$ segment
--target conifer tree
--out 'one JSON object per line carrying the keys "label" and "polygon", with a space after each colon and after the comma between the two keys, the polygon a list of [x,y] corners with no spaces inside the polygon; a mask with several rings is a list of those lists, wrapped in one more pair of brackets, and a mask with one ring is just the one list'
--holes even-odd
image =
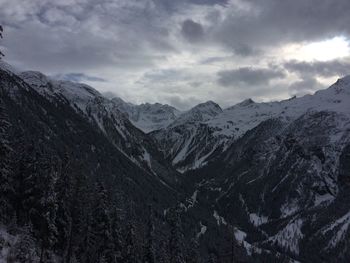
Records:
{"label": "conifer tree", "polygon": [[[3,28],[1,24],[0,27],[0,38],[3,38]],[[0,49],[0,60],[4,55],[1,51]]]}
{"label": "conifer tree", "polygon": [[197,238],[192,238],[188,247],[187,252],[186,259],[186,263],[198,263],[199,261],[199,240],[198,242]]}
{"label": "conifer tree", "polygon": [[111,227],[111,220],[109,214],[109,212],[107,192],[105,188],[101,182],[96,183],[96,197],[95,207],[93,208],[92,221],[92,230],[94,234],[96,242],[97,248],[97,256],[96,254],[98,260],[102,260],[103,257],[105,261],[106,260],[112,260],[114,247],[112,234]]}
{"label": "conifer tree", "polygon": [[125,252],[124,261],[128,263],[134,263],[138,262],[138,251],[137,244],[136,229],[135,216],[134,205],[132,201],[130,201],[128,209],[127,227],[126,231],[125,248]]}
{"label": "conifer tree", "polygon": [[147,225],[147,230],[145,243],[143,261],[145,263],[152,263],[156,262],[155,259],[155,241],[154,230],[155,232],[153,213],[153,209],[151,205],[149,207],[149,217]]}
{"label": "conifer tree", "polygon": [[14,184],[11,166],[11,156],[12,150],[9,144],[8,137],[8,132],[10,125],[7,114],[5,112],[5,108],[3,100],[0,93],[0,222],[7,223],[13,218],[14,214],[14,210],[12,200],[14,197],[15,190],[13,185]]}
{"label": "conifer tree", "polygon": [[168,241],[164,239],[161,239],[159,247],[159,250],[157,254],[157,262],[168,263],[170,262],[170,255],[169,250]]}
{"label": "conifer tree", "polygon": [[29,224],[21,228],[20,232],[16,238],[17,240],[15,244],[11,249],[9,252],[9,256],[8,261],[11,262],[30,263],[34,263],[35,253],[35,247],[36,245],[33,236],[32,230],[32,226]]}
{"label": "conifer tree", "polygon": [[63,159],[61,164],[61,168],[58,173],[57,184],[56,182],[57,204],[56,226],[57,228],[57,240],[58,248],[63,250],[62,256],[64,263],[71,261],[71,246],[73,230],[72,227],[72,216],[70,206],[72,198],[72,190],[73,182],[72,177],[71,164],[69,155],[66,153]]}
{"label": "conifer tree", "polygon": [[183,235],[181,226],[181,222],[180,213],[181,209],[178,207],[174,207],[176,208],[171,208],[168,214],[168,220],[170,227],[169,251],[170,253],[170,262],[173,263],[184,263],[185,261],[183,253],[182,243],[183,241]]}
{"label": "conifer tree", "polygon": [[37,209],[39,213],[33,217],[38,220],[39,226],[39,233],[41,241],[41,250],[42,248],[40,259],[41,262],[47,262],[47,259],[44,259],[45,253],[53,248],[57,241],[56,215],[57,211],[57,200],[55,190],[55,185],[57,177],[57,173],[54,171],[52,158],[45,156],[39,160],[40,170],[42,174],[36,174],[37,179],[35,183],[39,186],[38,190],[42,192],[36,196],[39,198],[38,203],[39,207]]}
{"label": "conifer tree", "polygon": [[111,224],[112,229],[111,231],[113,243],[113,251],[111,257],[112,258],[111,262],[113,263],[122,262],[122,256],[123,250],[122,252],[123,244],[121,229],[121,227],[120,220],[121,222],[120,214],[120,210],[117,205],[115,203],[112,209],[111,218],[112,221]]}
{"label": "conifer tree", "polygon": [[217,263],[218,262],[217,257],[214,253],[210,253],[209,256],[208,261],[206,262],[211,263]]}

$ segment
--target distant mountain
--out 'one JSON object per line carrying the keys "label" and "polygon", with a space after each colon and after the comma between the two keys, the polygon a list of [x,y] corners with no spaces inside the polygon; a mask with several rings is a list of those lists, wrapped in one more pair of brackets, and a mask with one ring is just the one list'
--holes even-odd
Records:
{"label": "distant mountain", "polygon": [[169,127],[174,127],[182,125],[188,123],[192,123],[203,122],[211,119],[217,115],[222,112],[222,111],[221,107],[217,104],[211,101],[207,101],[207,102],[199,104],[187,111],[180,115],[177,119],[173,121]]}
{"label": "distant mountain", "polygon": [[158,141],[160,149],[163,151],[166,157],[178,170],[183,172],[187,169],[192,169],[200,167],[210,155],[220,147],[217,143],[217,141],[212,140],[212,134],[215,129],[208,129],[208,126],[202,124],[223,112],[218,104],[208,101],[208,102],[200,104],[179,116],[175,121],[165,128],[151,133],[151,135]]}
{"label": "distant mountain", "polygon": [[182,112],[173,107],[168,105],[158,104],[160,103],[151,104],[147,103],[138,105],[128,103],[119,98],[113,98],[112,100],[121,112],[125,113],[128,117],[131,122],[137,127],[143,131],[147,133],[156,130],[167,127],[171,123],[179,116],[180,116]]}
{"label": "distant mountain", "polygon": [[328,89],[319,91],[312,95],[276,102],[262,103],[257,103],[250,99],[244,101],[222,111],[218,107],[214,107],[213,115],[208,114],[204,119],[200,113],[197,114],[198,106],[193,108],[194,114],[192,115],[192,110],[185,113],[167,127],[158,131],[153,132],[152,135],[159,143],[162,150],[180,172],[200,167],[213,157],[214,153],[221,152],[248,131],[256,127],[264,121],[272,118],[276,118],[286,122],[291,122],[307,112],[320,111],[332,111],[347,114],[349,113],[349,85],[350,77],[346,77],[338,81]]}

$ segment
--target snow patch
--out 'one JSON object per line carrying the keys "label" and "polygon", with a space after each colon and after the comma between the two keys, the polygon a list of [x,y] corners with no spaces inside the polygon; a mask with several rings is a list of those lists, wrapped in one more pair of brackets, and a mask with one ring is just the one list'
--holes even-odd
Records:
{"label": "snow patch", "polygon": [[188,200],[189,204],[187,207],[188,208],[192,208],[195,204],[197,201],[198,190],[195,190],[190,199]]}
{"label": "snow patch", "polygon": [[314,205],[317,206],[324,203],[329,203],[333,201],[335,197],[332,195],[328,193],[327,193],[323,195],[320,195],[316,194],[315,196]]}
{"label": "snow patch", "polygon": [[268,222],[268,217],[262,216],[257,215],[259,214],[254,213],[250,213],[249,216],[250,222],[255,226],[259,226]]}
{"label": "snow patch", "polygon": [[303,223],[302,219],[297,219],[290,221],[286,226],[275,235],[269,238],[269,242],[270,241],[277,244],[280,247],[288,250],[293,253],[297,255],[299,255],[299,242],[304,236],[301,230]]}
{"label": "snow patch", "polygon": [[200,226],[200,231],[201,232],[197,233],[197,238],[198,238],[206,233],[207,229],[207,226],[203,225],[202,222],[199,222]]}
{"label": "snow patch", "polygon": [[350,210],[349,212],[337,220],[332,224],[324,230],[322,232],[325,234],[330,231],[333,231],[336,227],[337,229],[337,230],[335,234],[332,237],[328,244],[327,248],[333,248],[342,240],[343,240],[349,228],[350,224]]}
{"label": "snow patch", "polygon": [[247,234],[243,231],[237,228],[234,228],[234,236],[237,241],[242,244],[245,239],[247,236]]}
{"label": "snow patch", "polygon": [[152,169],[151,162],[151,157],[147,150],[143,148],[144,152],[143,153],[143,159],[147,164],[150,169]]}
{"label": "snow patch", "polygon": [[216,220],[217,221],[217,225],[220,226],[221,224],[226,225],[227,225],[227,223],[223,217],[219,216],[218,212],[215,210],[214,211],[213,216]]}

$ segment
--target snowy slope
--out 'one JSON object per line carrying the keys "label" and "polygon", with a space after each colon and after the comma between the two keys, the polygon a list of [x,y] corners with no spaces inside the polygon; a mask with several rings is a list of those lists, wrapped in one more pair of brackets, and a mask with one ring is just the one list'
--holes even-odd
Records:
{"label": "snowy slope", "polygon": [[272,118],[279,118],[286,121],[290,121],[309,111],[334,111],[340,113],[350,114],[350,75],[344,78],[339,80],[328,89],[318,91],[313,95],[307,95],[300,98],[290,98],[292,99],[277,102],[261,103],[256,103],[250,99],[224,110],[223,113],[218,115],[205,123],[211,127],[215,127],[219,128],[215,135],[220,135],[224,134],[236,138],[241,137],[246,131],[255,127],[263,121]]}

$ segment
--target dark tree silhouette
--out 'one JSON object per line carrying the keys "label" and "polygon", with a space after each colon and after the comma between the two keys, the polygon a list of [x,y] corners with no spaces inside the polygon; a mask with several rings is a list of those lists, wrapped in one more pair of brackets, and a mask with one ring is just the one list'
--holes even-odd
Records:
{"label": "dark tree silhouette", "polygon": [[[0,27],[0,38],[3,38],[3,28],[1,24]],[[0,60],[4,55],[1,51],[0,49]]]}

